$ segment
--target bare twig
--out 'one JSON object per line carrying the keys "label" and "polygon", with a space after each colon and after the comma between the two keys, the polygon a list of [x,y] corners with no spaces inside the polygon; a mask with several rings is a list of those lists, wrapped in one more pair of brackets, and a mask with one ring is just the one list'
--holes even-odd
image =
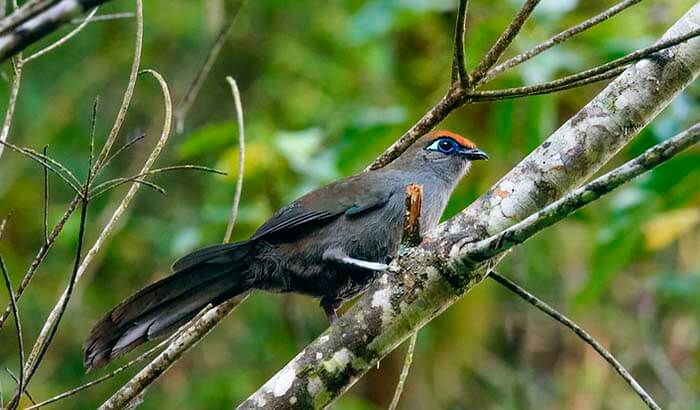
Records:
{"label": "bare twig", "polygon": [[621,66],[602,73],[570,81],[555,80],[550,82],[531,86],[519,87],[497,90],[479,91],[471,92],[468,97],[469,102],[483,102],[512,99],[545,94],[567,90],[602,81],[612,79],[616,77],[626,70],[630,66]]}
{"label": "bare twig", "polygon": [[119,111],[104,145],[96,161],[94,174],[98,175],[109,155],[112,147],[121,129],[132,98],[136,82],[140,68],[140,64],[143,42],[143,4],[142,0],[136,0],[136,34],[134,55],[128,82]]}
{"label": "bare twig", "polygon": [[161,193],[165,193],[164,189],[156,184],[142,179],[147,176],[177,170],[195,170],[218,174],[221,175],[225,175],[226,173],[206,166],[190,165],[178,165],[151,170],[145,173],[139,174],[129,177],[122,177],[106,181],[94,187],[90,193],[90,197],[93,198],[119,186],[129,182],[138,182],[156,190]]}
{"label": "bare twig", "polygon": [[401,373],[399,377],[399,381],[396,388],[391,402],[388,408],[390,410],[395,410],[397,407],[407,378],[411,367],[416,343],[417,339],[418,331],[417,331],[412,334],[409,343]]}
{"label": "bare twig", "polygon": [[44,168],[49,170],[62,179],[68,185],[69,185],[78,196],[82,197],[82,191],[80,187],[80,183],[71,171],[69,170],[63,165],[57,161],[49,157],[39,153],[29,148],[23,147],[19,147],[10,143],[0,141],[0,146],[6,146],[19,153],[41,164]]}
{"label": "bare twig", "polygon": [[59,47],[69,41],[73,37],[81,31],[86,25],[92,21],[92,19],[97,12],[100,7],[95,7],[81,23],[81,24],[59,39],[55,42],[44,48],[32,54],[24,60],[25,63],[37,58]]}
{"label": "bare twig", "polygon": [[242,191],[245,157],[245,145],[244,122],[243,112],[239,89],[236,82],[232,77],[228,76],[226,79],[230,86],[232,92],[238,125],[239,130],[239,157],[237,181],[229,219],[226,231],[224,238],[224,242],[229,242],[231,237],[236,220]]}
{"label": "bare twig", "polygon": [[88,17],[84,18],[77,18],[70,21],[71,24],[81,24],[85,21],[89,19],[91,23],[109,21],[123,19],[130,19],[135,17],[135,13],[131,12],[122,12],[120,13],[114,13],[98,15],[95,16],[90,19]]}
{"label": "bare twig", "polygon": [[499,59],[520,31],[522,27],[529,17],[540,0],[526,0],[521,8],[507,28],[499,37],[474,70],[470,73],[469,82],[469,87],[474,88],[483,82],[488,71],[497,63]]}
{"label": "bare twig", "polygon": [[18,348],[19,370],[20,374],[17,382],[19,391],[22,391],[24,387],[25,376],[23,366],[24,368],[24,346],[20,315],[17,304],[11,281],[2,257],[0,255],[0,269],[2,272],[7,291],[8,291],[15,323],[15,327],[17,338]]}
{"label": "bare twig", "polygon": [[120,154],[145,138],[146,134],[142,134],[133,139],[128,141],[124,144],[106,159],[102,165],[102,169],[103,168],[107,167],[111,162],[113,160],[119,156]]}
{"label": "bare twig", "polygon": [[23,64],[22,55],[20,54],[12,59],[13,75],[7,107],[2,128],[0,132],[0,156],[2,155],[4,148],[4,143],[7,142],[13,118],[20,87],[23,69]]}
{"label": "bare twig", "polygon": [[176,131],[181,134],[184,130],[184,123],[188,113],[191,108],[208,76],[210,71],[230,33],[243,2],[243,0],[237,0],[233,5],[229,12],[230,16],[220,30],[211,47],[203,64],[199,70],[181,102],[175,112]]}
{"label": "bare twig", "polygon": [[484,78],[484,83],[505,71],[528,60],[557,45],[570,39],[580,33],[590,28],[607,20],[630,7],[642,1],[643,0],[624,0],[595,16],[579,24],[561,32],[527,51],[509,59],[493,68],[488,71]]}
{"label": "bare twig", "polygon": [[[475,73],[471,74],[470,88],[464,90],[459,87],[451,86],[446,95],[416,123],[377,158],[367,169],[376,169],[381,168],[395,159],[403,152],[417,139],[443,120],[453,111],[466,103],[471,103],[504,99],[555,92],[613,78],[626,69],[629,64],[648,57],[661,50],[676,46],[700,35],[700,29],[696,29],[679,36],[662,40],[653,46],[631,53],[626,56],[594,68],[569,76],[542,84],[502,90],[482,91],[472,91],[479,85],[474,83]],[[519,14],[520,17],[527,6],[527,2]],[[502,37],[508,33],[504,32]],[[482,79],[481,83],[487,80]]]}
{"label": "bare twig", "polygon": [[700,141],[700,122],[679,134],[649,149],[634,159],[566,195],[525,219],[509,228],[482,241],[463,244],[459,252],[473,262],[485,261],[503,252],[524,241],[536,233],[562,219],[578,209],[590,203],[643,173],[670,159]]}
{"label": "bare twig", "polygon": [[13,211],[11,210],[7,216],[0,221],[0,240],[2,240],[5,229],[10,218],[12,217]]}
{"label": "bare twig", "polygon": [[454,40],[453,61],[451,77],[451,80],[453,84],[459,83],[462,88],[466,89],[467,85],[468,76],[466,68],[465,43],[465,37],[468,6],[468,0],[460,0],[459,2],[455,30]]}
{"label": "bare twig", "polygon": [[[10,369],[6,367],[5,370],[7,373],[16,384],[19,384],[19,379]],[[30,402],[35,403],[35,401],[33,397],[27,389],[25,389],[24,394],[30,401]]]}
{"label": "bare twig", "polygon": [[[43,245],[46,245],[48,242],[48,235],[49,237],[48,229],[48,221],[49,193],[49,188],[48,169],[44,166],[43,181],[43,226],[44,230],[43,234]],[[48,145],[43,148],[43,155],[47,156]]]}
{"label": "bare twig", "polygon": [[[80,279],[115,227],[117,222],[124,213],[130,204],[133,198],[140,188],[140,184],[134,183],[122,200],[119,206],[112,215],[95,242],[91,248],[87,253],[76,271],[75,278],[76,282]],[[156,145],[144,164],[141,172],[144,173],[150,170],[168,139],[170,134],[172,119],[172,105],[169,92],[167,85],[160,74],[152,70],[144,70],[144,73],[151,74],[160,84],[164,99],[165,116],[161,136]],[[34,367],[39,353],[39,342],[46,338],[52,328],[54,323],[58,320],[61,306],[69,295],[64,291],[58,302],[49,315],[27,361],[27,365],[30,369]]]}
{"label": "bare twig", "polygon": [[[192,348],[241,303],[247,298],[250,292],[246,292],[207,311],[200,319],[196,318],[190,321],[191,325],[183,334],[175,339],[167,348],[100,406],[100,410],[120,409],[133,401],[141,394],[165,372],[185,353]],[[236,191],[233,202],[231,219],[223,243],[229,242],[240,201],[244,159],[243,155],[245,137],[243,117],[243,109],[236,83],[231,77],[226,77],[232,90],[239,130],[239,144],[241,152],[239,159],[239,173]]]}
{"label": "bare twig", "polygon": [[484,101],[508,98],[516,98],[521,96],[541,94],[571,88],[592,82],[614,77],[620,73],[631,63],[650,56],[655,53],[689,40],[700,35],[700,29],[696,29],[686,34],[660,42],[650,47],[638,50],[623,57],[593,68],[568,76],[541,84],[502,90],[486,91],[474,93],[474,101]]}
{"label": "bare twig", "polygon": [[9,404],[10,409],[15,408],[19,404],[19,400],[29,382],[37,369],[55,336],[62,318],[69,302],[77,279],[77,275],[81,260],[83,244],[87,215],[88,203],[87,192],[90,182],[90,171],[88,174],[84,187],[81,207],[80,222],[73,269],[71,275],[62,303],[56,307],[57,311],[56,317],[44,338],[38,338],[33,348],[31,357],[35,357],[33,363],[28,363],[21,371],[26,373],[25,384],[18,386],[18,388]]}
{"label": "bare twig", "polygon": [[589,334],[574,322],[564,315],[524,289],[510,280],[502,276],[495,271],[491,271],[489,277],[519,296],[523,299],[565,326],[571,330],[585,342],[591,346],[602,357],[607,361],[624,380],[639,396],[650,409],[659,410],[661,409],[644,389],[614,356],[609,352]]}
{"label": "bare twig", "polygon": [[[84,390],[94,386],[114,377],[137,364],[151,357],[178,337],[189,327],[191,322],[188,322],[170,336],[155,346],[125,364],[114,370],[96,379],[72,389],[50,398],[23,410],[30,410],[42,407],[47,405],[74,395]],[[208,306],[194,318],[196,319],[201,318],[208,309]]]}
{"label": "bare twig", "polygon": [[[129,81],[124,94],[123,99],[116,118],[103,149],[94,166],[95,169],[93,175],[97,176],[105,163],[100,158],[107,158],[110,150],[120,130],[124,120],[132,97],[135,84],[139,69],[143,38],[143,23],[142,0],[136,0],[136,25],[135,48]],[[67,221],[76,209],[80,203],[81,198],[80,194],[76,194],[66,210],[54,227],[49,237],[48,243],[41,246],[35,257],[26,272],[16,292],[16,296],[19,300],[30,283],[34,275],[46,256],[60,234]],[[0,317],[0,328],[2,328],[10,313],[10,306],[8,305]],[[28,2],[25,6],[29,6]]]}
{"label": "bare twig", "polygon": [[367,167],[367,171],[381,168],[393,161],[410,146],[413,142],[426,133],[443,120],[453,111],[465,103],[466,101],[465,95],[456,87],[451,87],[438,103],[425,113],[421,119],[417,122]]}

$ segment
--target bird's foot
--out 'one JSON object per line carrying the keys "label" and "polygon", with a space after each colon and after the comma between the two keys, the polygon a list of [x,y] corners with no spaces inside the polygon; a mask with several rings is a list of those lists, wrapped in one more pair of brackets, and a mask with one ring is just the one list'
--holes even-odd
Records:
{"label": "bird's foot", "polygon": [[328,299],[324,297],[320,300],[320,305],[323,309],[331,325],[335,323],[338,319],[337,311],[341,305],[342,302],[338,299]]}

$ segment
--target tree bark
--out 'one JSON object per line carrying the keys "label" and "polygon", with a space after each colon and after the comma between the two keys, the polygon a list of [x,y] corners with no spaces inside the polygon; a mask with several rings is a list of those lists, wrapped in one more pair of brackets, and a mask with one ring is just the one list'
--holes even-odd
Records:
{"label": "tree bark", "polygon": [[[460,255],[458,242],[479,240],[498,233],[544,207],[585,181],[631,140],[700,73],[700,40],[695,39],[655,54],[628,69],[480,198],[459,214],[439,226],[420,247],[408,249],[401,254],[349,311],[238,407],[243,409],[322,408],[329,405],[372,367],[414,332],[438,315],[482,280],[495,260],[484,263],[474,263]],[[684,34],[700,27],[700,3],[692,8],[664,35],[664,39]]]}

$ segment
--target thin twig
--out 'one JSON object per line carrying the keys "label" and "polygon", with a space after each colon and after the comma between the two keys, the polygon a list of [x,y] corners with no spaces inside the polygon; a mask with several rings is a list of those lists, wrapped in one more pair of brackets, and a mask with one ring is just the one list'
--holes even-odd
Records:
{"label": "thin twig", "polygon": [[0,240],[2,240],[5,229],[9,220],[12,216],[13,215],[13,211],[11,210],[7,216],[0,221]]}
{"label": "thin twig", "polygon": [[[695,37],[700,36],[700,29],[695,29],[683,35],[659,42],[654,45],[631,53],[625,56],[593,68],[571,75],[555,80],[540,84],[503,90],[483,91],[477,94],[483,98],[498,99],[499,96],[509,96],[509,98],[514,98],[521,95],[533,95],[569,88],[575,83],[582,84],[586,84],[583,81],[612,72],[618,74],[623,71],[628,64],[642,59],[662,50],[670,48]],[[594,81],[600,81],[600,77]]]}
{"label": "thin twig", "polygon": [[99,7],[95,7],[88,15],[83,21],[83,22],[64,36],[59,39],[55,42],[44,48],[34,53],[28,57],[24,61],[25,63],[37,58],[59,47],[69,41],[73,37],[81,31],[87,25],[98,11]]}
{"label": "thin twig", "polygon": [[17,382],[19,390],[22,391],[24,387],[25,376],[24,371],[24,346],[20,315],[17,304],[11,281],[2,257],[0,255],[0,269],[2,272],[6,288],[9,294],[13,314],[15,323],[15,327],[17,338],[18,348],[19,370],[20,374]]}
{"label": "thin twig", "polygon": [[4,144],[7,140],[10,130],[18,96],[22,78],[23,66],[22,54],[21,53],[12,58],[13,75],[8,102],[7,108],[4,119],[2,129],[0,132],[0,156],[1,158],[4,148]]}
{"label": "thin twig", "polygon": [[[190,321],[191,325],[182,335],[178,337],[162,352],[100,406],[100,410],[121,409],[141,394],[178,360],[182,355],[192,348],[241,303],[247,298],[251,292],[247,292],[208,310],[201,318],[196,318]],[[231,84],[239,129],[239,146],[242,153],[245,148],[244,142],[245,138],[243,115],[243,108],[235,81],[231,77],[227,77],[227,81]],[[242,176],[244,172],[243,165],[243,154],[241,153],[239,164],[239,174],[236,191],[234,198],[231,218],[234,222],[229,222],[229,226],[232,230],[240,200],[241,185],[243,181]],[[223,240],[226,244],[230,239],[230,233],[228,228]]]}
{"label": "thin twig", "polygon": [[82,196],[82,191],[80,187],[80,183],[75,177],[72,172],[59,162],[49,157],[39,153],[29,148],[17,146],[8,142],[4,142],[0,141],[0,146],[6,146],[10,148],[14,151],[23,155],[41,164],[44,168],[49,170],[66,182],[78,196]]}
{"label": "thin twig", "polygon": [[676,136],[654,146],[632,160],[564,196],[546,207],[507,229],[495,235],[477,242],[458,244],[460,248],[460,253],[473,262],[482,262],[502,253],[525,240],[541,230],[564,218],[576,210],[590,203],[636,177],[666,161],[700,141],[700,122]]}
{"label": "thin twig", "polygon": [[[155,346],[125,364],[114,370],[96,379],[72,389],[50,398],[23,410],[30,410],[42,407],[47,405],[74,395],[84,390],[94,386],[114,377],[137,364],[151,357],[178,337],[189,327],[191,322],[188,322],[177,331]],[[201,318],[208,308],[205,308],[194,318],[197,319]]]}
{"label": "thin twig", "polygon": [[529,17],[540,0],[526,0],[525,2],[512,21],[496,41],[477,66],[470,74],[469,81],[469,87],[474,88],[483,82],[484,78],[489,70],[497,63],[499,59],[520,31],[522,27]]}
{"label": "thin twig", "polygon": [[[130,188],[91,248],[86,254],[76,273],[76,282],[81,278],[96,255],[114,229],[118,221],[125,212],[141,185],[134,183]],[[169,92],[167,85],[160,74],[152,70],[144,70],[144,73],[151,74],[160,84],[164,99],[165,114],[161,136],[153,150],[143,166],[142,173],[148,172],[151,168],[156,160],[169,137],[172,123],[172,105]],[[51,312],[42,329],[33,349],[27,361],[27,365],[30,368],[34,367],[39,353],[39,342],[47,337],[59,316],[60,308],[68,296],[65,291]]]}
{"label": "thin twig", "polygon": [[[6,366],[5,370],[7,373],[16,384],[19,384],[19,380],[17,376],[8,368]],[[33,404],[36,403],[33,397],[27,389],[25,389],[24,394]],[[4,408],[5,407],[0,407],[0,408]]]}
{"label": "thin twig", "polygon": [[454,40],[453,61],[451,79],[453,84],[458,83],[466,90],[468,77],[466,67],[465,44],[465,37],[468,6],[468,0],[460,0],[459,2],[455,30]]}
{"label": "thin twig", "polygon": [[[105,145],[94,166],[95,170],[92,175],[98,175],[104,163],[100,158],[106,158],[122,125],[132,97],[139,69],[143,35],[143,23],[142,0],[137,0],[135,48],[129,81],[126,89],[116,118]],[[41,246],[26,272],[16,292],[16,297],[19,300],[30,283],[34,275],[39,267],[43,262],[50,249],[62,231],[69,218],[78,207],[82,198],[80,194],[76,194],[66,210],[57,223],[49,236],[49,240],[47,244]],[[0,328],[2,328],[10,313],[10,306],[8,305],[0,317]],[[25,6],[29,6],[28,2]]]}
{"label": "thin twig", "polygon": [[[534,8],[541,0],[527,0],[509,26],[501,35],[494,45],[468,77],[466,88],[461,83],[451,84],[445,96],[434,106],[417,122],[375,160],[366,170],[372,170],[384,167],[400,155],[416,140],[430,130],[434,126],[443,120],[454,110],[468,101],[466,91],[471,90],[478,86],[482,78],[486,73],[497,61],[516,36]],[[464,12],[466,17],[466,4]]]}
{"label": "thin twig", "polygon": [[411,336],[408,347],[405,357],[401,373],[391,402],[387,410],[395,410],[397,407],[407,378],[411,367],[418,333],[416,330]]}
{"label": "thin twig", "polygon": [[432,107],[412,126],[398,139],[365,169],[368,170],[374,170],[384,167],[395,159],[400,155],[420,137],[429,131],[436,125],[442,121],[453,111],[462,105],[467,101],[464,93],[462,93],[458,87],[450,87],[446,95],[441,98],[439,102]]}
{"label": "thin twig", "polygon": [[495,271],[491,271],[489,277],[519,296],[523,299],[565,326],[566,326],[601,355],[639,396],[650,409],[661,410],[652,398],[615,357],[610,353],[587,332],[571,320],[541,300],[510,280],[502,276]]}
{"label": "thin twig", "polygon": [[476,103],[512,99],[552,93],[580,87],[586,85],[615,78],[625,71],[629,66],[621,66],[602,73],[574,81],[568,82],[561,82],[557,80],[550,82],[531,86],[510,88],[498,90],[479,91],[475,91],[468,94],[469,101]]}
{"label": "thin twig", "polygon": [[96,197],[125,183],[131,182],[135,182],[143,184],[160,192],[161,193],[165,193],[165,189],[152,182],[148,182],[142,178],[151,175],[178,170],[197,170],[222,175],[226,175],[226,173],[209,167],[196,165],[179,165],[155,169],[147,172],[129,177],[122,177],[106,181],[94,187],[89,196],[92,198]]}
{"label": "thin twig", "polygon": [[[131,12],[123,12],[119,13],[113,13],[107,14],[97,15],[90,19],[91,23],[109,21],[121,19],[130,19],[135,17],[135,13]],[[70,21],[71,24],[81,24],[89,18],[77,18]]]}
{"label": "thin twig", "polygon": [[482,81],[486,82],[505,71],[530,59],[555,46],[572,38],[578,34],[607,20],[630,7],[642,1],[643,0],[625,0],[592,17],[577,25],[563,31],[536,46],[529,50],[509,59],[489,70]]}
{"label": "thin twig", "polygon": [[184,132],[184,123],[188,113],[197,97],[215,62],[224,44],[230,33],[243,2],[243,0],[239,0],[234,3],[230,12],[230,16],[220,30],[213,43],[202,66],[199,70],[181,102],[176,110],[175,114],[176,130],[178,134]]}
{"label": "thin twig", "polygon": [[[43,174],[43,225],[44,229],[43,236],[43,245],[46,245],[48,242],[48,238],[49,234],[48,229],[48,221],[49,193],[49,187],[48,170],[45,166],[43,169],[44,173]],[[43,155],[47,156],[48,145],[43,148]]]}
{"label": "thin twig", "polygon": [[56,334],[60,323],[72,295],[77,279],[77,275],[81,260],[87,216],[88,203],[87,192],[90,182],[90,173],[88,173],[83,193],[83,199],[81,205],[80,221],[73,269],[70,278],[69,283],[65,292],[66,297],[62,299],[62,303],[57,307],[58,311],[55,319],[49,328],[48,335],[44,338],[38,338],[32,350],[32,354],[35,358],[32,364],[28,362],[21,372],[26,372],[25,384],[18,387],[9,405],[11,409],[16,407],[24,390],[30,381],[46,353]]}
{"label": "thin twig", "polygon": [[242,191],[245,156],[245,140],[244,123],[243,110],[239,90],[236,81],[229,75],[226,79],[230,86],[232,92],[238,125],[239,130],[239,157],[237,181],[229,219],[226,231],[224,238],[224,242],[229,242],[231,237],[236,220]]}
{"label": "thin twig", "polygon": [[140,64],[143,42],[143,4],[142,0],[136,0],[136,34],[134,55],[128,82],[119,111],[104,145],[94,165],[95,169],[94,175],[98,175],[103,166],[120,131],[127,113],[133,94],[140,68]]}
{"label": "thin twig", "polygon": [[108,166],[111,161],[118,157],[120,154],[137,143],[141,141],[145,138],[146,134],[144,133],[129,141],[124,144],[115,152],[106,159],[102,165],[103,168]]}

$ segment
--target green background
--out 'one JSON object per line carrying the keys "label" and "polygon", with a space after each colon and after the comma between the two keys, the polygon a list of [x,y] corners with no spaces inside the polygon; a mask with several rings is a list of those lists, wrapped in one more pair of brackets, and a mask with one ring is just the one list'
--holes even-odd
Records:
{"label": "green background", "polygon": [[[182,134],[174,133],[157,164],[161,166],[190,163],[208,165],[229,172],[225,177],[184,170],[153,179],[168,191],[165,195],[142,188],[120,226],[77,287],[57,338],[28,390],[42,400],[105,373],[102,369],[85,376],[81,361],[82,343],[93,323],[119,301],[146,284],[166,275],[173,260],[196,247],[222,241],[237,170],[237,130],[226,75],[234,76],[241,87],[247,133],[246,170],[236,239],[245,239],[278,208],[311,189],[364,168],[441,97],[449,83],[456,1],[389,0],[381,1],[249,1],[243,6],[233,31],[191,111]],[[498,269],[573,318],[611,349],[664,408],[700,409],[700,190],[700,152],[696,147],[533,238],[508,256]],[[641,409],[641,401],[600,357],[564,328],[491,281],[486,281],[420,332],[413,366],[400,407],[408,409]],[[51,154],[83,178],[86,170],[91,109],[95,96],[101,96],[96,138],[102,143],[110,128],[127,81],[133,51],[135,19],[93,23],[69,43],[26,66],[9,141],[39,150],[47,143]],[[328,326],[317,301],[302,296],[255,294],[149,390],[141,408],[228,408],[246,398]],[[445,218],[465,207],[591,99],[604,85],[593,85],[581,89],[511,101],[478,104],[459,109],[440,126],[466,135],[488,153],[492,160],[477,164],[452,197]],[[598,27],[496,79],[487,87],[498,88],[537,83],[600,64],[652,43],[695,2],[687,0],[647,0]],[[182,99],[223,20],[221,1],[147,0],[145,6],[145,31],[142,67],[156,69],[166,77],[176,103]],[[0,247],[14,283],[18,283],[42,241],[42,169],[7,149],[0,159],[0,217],[15,210]],[[33,341],[69,277],[79,222],[73,217],[20,304],[27,346]],[[163,111],[160,90],[151,78],[141,77],[118,145],[144,131],[148,137],[111,164],[102,178],[134,175],[160,133]],[[544,0],[506,55],[522,51],[615,3],[610,1]],[[695,83],[611,162],[617,165],[698,120],[700,87]],[[333,406],[337,409],[384,409],[391,399],[403,358],[403,347],[380,363]],[[517,10],[521,1],[471,1],[467,37],[469,67],[473,67]],[[4,367],[17,371],[16,343],[11,320],[0,331],[0,380],[5,401],[15,386]],[[129,378],[129,372],[57,404],[54,408],[94,408]],[[90,247],[125,188],[121,188],[91,204],[87,234]],[[72,196],[60,180],[51,178],[50,222],[58,220]],[[133,11],[133,1],[107,3],[99,13]],[[71,29],[66,27],[31,49],[37,50]],[[5,109],[10,84],[1,82],[0,101]],[[5,291],[0,292],[2,309],[9,301]]]}

